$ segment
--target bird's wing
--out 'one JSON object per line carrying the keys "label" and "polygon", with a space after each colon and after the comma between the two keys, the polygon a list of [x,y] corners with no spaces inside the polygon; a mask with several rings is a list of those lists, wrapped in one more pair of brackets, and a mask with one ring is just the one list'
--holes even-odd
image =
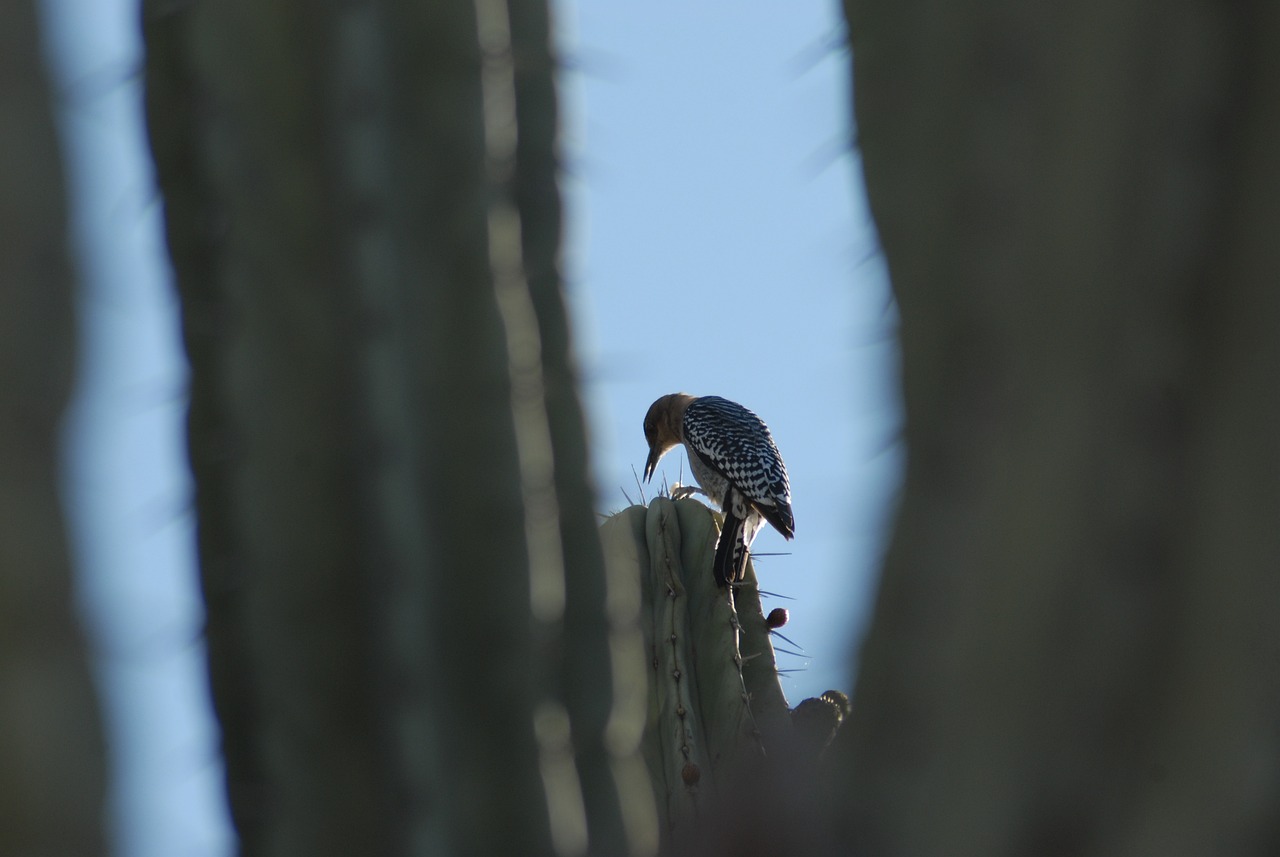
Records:
{"label": "bird's wing", "polygon": [[691,402],[684,413],[683,428],[686,442],[708,466],[723,476],[783,535],[790,538],[794,531],[788,475],[781,456],[765,423],[755,414],[741,405],[719,397],[707,396]]}

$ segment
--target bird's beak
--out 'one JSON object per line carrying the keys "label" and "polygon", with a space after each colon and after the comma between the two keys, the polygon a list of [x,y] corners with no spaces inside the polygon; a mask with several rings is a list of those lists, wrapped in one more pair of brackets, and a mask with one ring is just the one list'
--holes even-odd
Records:
{"label": "bird's beak", "polygon": [[658,462],[660,456],[656,445],[651,447],[647,461],[644,470],[644,479],[647,483],[651,478]]}

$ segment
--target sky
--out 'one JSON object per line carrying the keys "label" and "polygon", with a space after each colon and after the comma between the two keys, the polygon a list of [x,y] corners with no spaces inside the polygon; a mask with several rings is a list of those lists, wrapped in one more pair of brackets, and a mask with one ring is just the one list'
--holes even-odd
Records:
{"label": "sky", "polygon": [[[565,71],[561,79],[567,220],[565,267],[601,512],[616,511],[639,497],[636,479],[646,456],[640,421],[652,399],[672,391],[722,395],[753,409],[769,424],[790,471],[797,531],[790,544],[766,528],[755,544],[762,587],[792,613],[785,632],[807,656],[780,655],[784,689],[792,703],[830,688],[851,688],[850,647],[863,629],[903,461],[896,382],[895,315],[852,150],[842,23],[834,0],[798,0],[785,4],[651,2],[635,4],[559,0],[554,8]],[[59,118],[72,197],[72,238],[79,269],[80,375],[64,431],[64,489],[80,606],[93,651],[111,756],[110,829],[116,857],[226,857],[232,849],[205,677],[191,499],[183,436],[185,365],[142,121],[137,0],[44,0],[44,39],[59,98]],[[665,457],[655,482],[690,478],[682,450]]]}
{"label": "sky", "polygon": [[[635,480],[647,453],[640,424],[652,400],[675,391],[725,396],[752,409],[769,425],[790,472],[797,537],[789,544],[767,527],[754,544],[757,554],[785,552],[756,562],[763,589],[786,595],[792,623],[783,631],[810,653],[807,659],[781,659],[783,669],[802,669],[783,683],[792,702],[849,685],[848,646],[865,621],[867,601],[902,465],[896,380],[896,315],[851,148],[848,61],[837,4],[823,0],[746,6],[729,2],[643,4],[561,3],[562,52],[570,70],[562,82],[569,219],[566,266],[593,434],[592,455],[603,510],[616,510],[639,498]],[[659,468],[669,482],[690,478],[684,451],[672,451]]]}

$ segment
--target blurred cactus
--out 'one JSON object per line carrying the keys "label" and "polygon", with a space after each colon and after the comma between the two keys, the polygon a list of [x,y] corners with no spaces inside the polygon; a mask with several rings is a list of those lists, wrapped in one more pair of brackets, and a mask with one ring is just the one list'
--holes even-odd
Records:
{"label": "blurred cactus", "polygon": [[639,599],[606,583],[561,278],[553,47],[547,3],[480,2],[337,4],[227,2],[210,5],[144,0],[147,116],[191,368],[189,433],[212,691],[225,753],[228,797],[242,857],[344,857],[351,854],[652,854],[657,848],[650,790],[638,749],[644,723],[641,636],[623,606]]}
{"label": "blurred cactus", "polygon": [[[654,787],[664,839],[670,848],[690,840],[696,818],[723,793],[740,794],[769,773],[764,762],[771,756],[814,759],[830,738],[841,717],[801,718],[806,721],[822,720],[825,739],[801,738],[780,685],[769,626],[762,610],[754,568],[749,562],[745,581],[730,594],[716,585],[711,568],[718,532],[713,512],[698,501],[659,497],[648,506],[633,506],[607,519],[601,531],[611,572],[638,576],[642,593],[641,623],[650,660],[648,720],[643,749]],[[824,699],[808,700],[796,709],[836,708]],[[817,746],[799,757],[795,751]]]}
{"label": "blurred cactus", "polygon": [[0,855],[100,855],[107,849],[102,825],[106,769],[98,709],[72,583],[72,562],[59,492],[67,487],[66,473],[59,474],[60,423],[72,388],[76,353],[65,183],[54,120],[55,94],[45,74],[37,3],[0,3],[0,56],[4,56],[4,85],[0,87],[0,154],[0,380],[0,558]]}

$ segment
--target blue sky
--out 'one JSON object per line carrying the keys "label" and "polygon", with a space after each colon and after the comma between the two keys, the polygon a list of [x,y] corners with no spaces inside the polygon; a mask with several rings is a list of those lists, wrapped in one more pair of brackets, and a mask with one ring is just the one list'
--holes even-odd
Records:
{"label": "blue sky", "polygon": [[[843,31],[835,3],[807,1],[787,4],[561,3],[562,50],[572,71],[563,80],[569,223],[566,260],[592,426],[594,463],[603,509],[617,509],[636,496],[634,475],[644,466],[643,415],[653,398],[674,391],[726,396],[756,411],[770,426],[791,474],[797,534],[789,544],[767,528],[756,542],[757,552],[789,551],[789,556],[763,557],[756,566],[765,589],[791,596],[792,624],[784,631],[813,656],[807,660],[784,659],[783,668],[804,668],[784,685],[792,701],[848,685],[847,643],[863,622],[871,576],[883,542],[883,526],[900,469],[894,313],[849,140],[848,56],[838,47]],[[689,475],[683,452],[673,452],[661,464],[670,482]]]}
{"label": "blue sky", "polygon": [[[810,656],[781,658],[792,703],[831,687],[850,688],[849,645],[861,629],[902,459],[895,387],[894,314],[848,141],[847,58],[840,49],[839,8],[827,0],[771,4],[715,2],[587,3],[564,0],[555,7],[568,71],[562,79],[568,232],[565,260],[602,512],[622,508],[645,458],[640,421],[653,398],[676,390],[732,397],[768,421],[790,470],[798,535],[790,544],[768,530],[757,539],[756,552],[789,551],[757,563],[764,588],[788,595],[792,621],[785,630]],[[141,121],[136,3],[131,0],[45,0],[45,36],[61,98],[61,123],[73,196],[73,239],[80,265],[81,365],[78,392],[66,424],[65,493],[83,613],[93,643],[112,756],[111,825],[120,857],[219,857],[231,851],[203,669],[190,497],[182,437],[184,366]],[[660,468],[671,482],[687,471],[682,452],[672,452]]]}

